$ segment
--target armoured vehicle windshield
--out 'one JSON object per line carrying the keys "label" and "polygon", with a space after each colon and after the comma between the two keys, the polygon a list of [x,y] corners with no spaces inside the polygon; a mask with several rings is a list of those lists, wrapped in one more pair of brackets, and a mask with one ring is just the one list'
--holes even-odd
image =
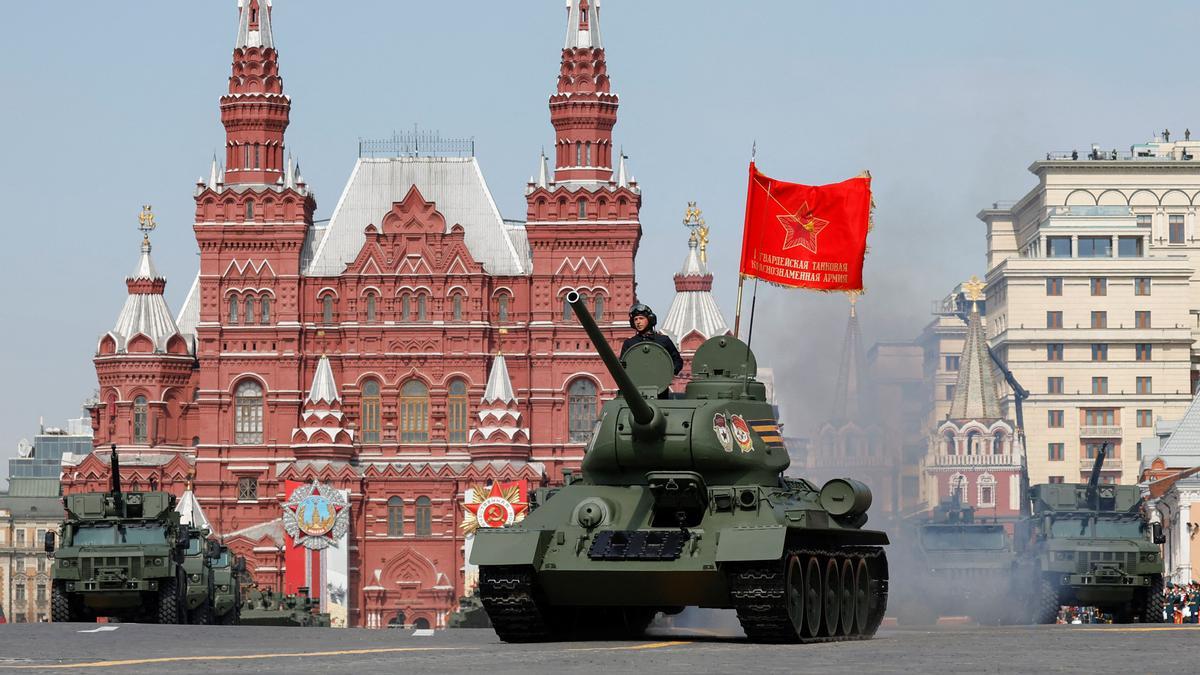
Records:
{"label": "armoured vehicle windshield", "polygon": [[1051,536],[1057,538],[1143,538],[1146,526],[1138,515],[1107,516],[1083,515],[1078,517],[1061,517],[1053,520],[1050,530]]}
{"label": "armoured vehicle windshield", "polygon": [[1005,549],[1008,544],[1003,526],[959,525],[946,525],[944,526],[928,526],[923,529],[921,534],[923,547],[927,550],[954,550]]}
{"label": "armoured vehicle windshield", "polygon": [[77,528],[72,539],[72,545],[77,546],[96,545],[147,544],[164,543],[166,536],[165,527],[155,524],[126,524],[119,526],[112,524],[97,524],[95,525],[82,525]]}

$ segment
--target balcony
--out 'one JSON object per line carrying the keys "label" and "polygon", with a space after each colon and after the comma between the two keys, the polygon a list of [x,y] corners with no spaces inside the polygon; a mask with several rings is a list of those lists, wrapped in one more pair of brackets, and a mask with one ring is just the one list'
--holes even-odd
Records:
{"label": "balcony", "polygon": [[1016,455],[1010,454],[953,455],[940,455],[935,456],[935,466],[948,468],[955,467],[1011,466],[1019,466],[1019,460]]}
{"label": "balcony", "polygon": [[1110,425],[1097,425],[1095,426],[1081,426],[1079,436],[1082,438],[1091,438],[1114,439],[1122,437],[1122,427]]}
{"label": "balcony", "polygon": [[[1118,471],[1122,471],[1122,459],[1119,457],[1116,458],[1106,457],[1101,466],[1101,471],[1107,472]],[[1095,458],[1080,457],[1080,471],[1083,473],[1090,473],[1095,462]]]}

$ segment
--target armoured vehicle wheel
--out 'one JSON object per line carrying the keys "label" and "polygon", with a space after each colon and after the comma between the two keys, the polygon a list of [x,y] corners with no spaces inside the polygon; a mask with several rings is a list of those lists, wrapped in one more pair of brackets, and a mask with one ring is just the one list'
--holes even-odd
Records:
{"label": "armoured vehicle wheel", "polygon": [[821,570],[817,557],[813,556],[808,559],[805,575],[806,601],[806,615],[803,634],[807,637],[816,637],[820,635],[822,611]]}
{"label": "armoured vehicle wheel", "polygon": [[841,558],[840,586],[841,592],[839,601],[841,610],[840,623],[840,631],[842,635],[853,635],[855,628],[855,618],[856,610],[855,599],[854,566],[849,558]]}
{"label": "armoured vehicle wheel", "polygon": [[1163,592],[1164,581],[1162,575],[1157,575],[1152,578],[1151,583],[1141,601],[1141,606],[1138,618],[1142,623],[1161,623],[1165,621],[1163,614],[1165,603]]}
{"label": "armoured vehicle wheel", "polygon": [[225,614],[217,618],[217,622],[221,625],[236,625],[240,624],[240,607],[234,607]]}
{"label": "armoured vehicle wheel", "polygon": [[56,623],[74,622],[82,620],[81,612],[75,607],[74,607],[70,597],[62,590],[60,584],[54,584],[51,596],[51,620]]}
{"label": "armoured vehicle wheel", "polygon": [[195,625],[209,625],[214,623],[214,618],[213,607],[210,600],[206,600],[198,607],[189,613],[189,623]]}
{"label": "armoured vehicle wheel", "polygon": [[162,582],[159,588],[156,616],[158,624],[180,624],[181,610],[180,596],[182,587],[177,577],[170,577]]}
{"label": "armoured vehicle wheel", "polygon": [[827,637],[837,636],[840,617],[840,606],[841,586],[839,569],[836,558],[831,557],[826,560],[823,576],[823,635]]}
{"label": "armoured vehicle wheel", "polygon": [[1058,589],[1049,579],[1043,578],[1040,583],[1040,588],[1034,612],[1033,623],[1038,624],[1054,624],[1061,606]]}
{"label": "armoured vehicle wheel", "polygon": [[859,560],[854,576],[855,584],[855,629],[864,633],[868,622],[871,580],[870,572],[866,560]]}
{"label": "armoured vehicle wheel", "polygon": [[798,555],[792,554],[788,559],[788,564],[786,576],[786,591],[788,616],[798,635],[802,632],[805,618],[805,600],[806,590],[803,577],[803,572]]}

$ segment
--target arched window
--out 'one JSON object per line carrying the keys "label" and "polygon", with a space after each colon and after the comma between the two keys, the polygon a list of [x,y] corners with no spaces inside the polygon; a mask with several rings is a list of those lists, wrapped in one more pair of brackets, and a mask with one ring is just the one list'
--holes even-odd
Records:
{"label": "arched window", "polygon": [[432,529],[432,506],[430,498],[422,496],[416,500],[415,515],[415,533],[419,536],[427,536],[431,535]]}
{"label": "arched window", "polygon": [[587,378],[578,378],[570,384],[568,391],[569,433],[569,442],[586,442],[590,437],[597,418],[597,390],[595,384]]}
{"label": "arched window", "polygon": [[425,384],[418,380],[410,380],[404,384],[401,390],[400,405],[400,430],[401,442],[418,443],[428,442],[429,436],[429,400],[428,389]]}
{"label": "arched window", "polygon": [[398,496],[393,496],[388,499],[387,504],[387,528],[389,537],[399,537],[403,536],[403,518],[404,504],[402,499]]}
{"label": "arched window", "polygon": [[407,322],[411,321],[410,306],[410,297],[407,293],[401,296],[400,304],[401,303],[400,313],[401,321],[403,322]]}
{"label": "arched window", "polygon": [[253,297],[247,297],[245,300],[245,309],[243,319],[243,323],[249,325],[255,323],[255,305]]}
{"label": "arched window", "polygon": [[263,391],[259,383],[253,380],[247,380],[238,385],[235,396],[235,443],[240,444],[257,444],[262,443],[263,435]]}
{"label": "arched window", "polygon": [[970,455],[982,454],[982,435],[977,431],[971,431],[967,437],[967,445],[965,454]]}
{"label": "arched window", "polygon": [[368,293],[366,297],[366,323],[374,323],[376,320],[376,297],[374,293]]}
{"label": "arched window", "polygon": [[260,144],[254,144],[254,168],[261,168],[261,159]]}
{"label": "arched window", "polygon": [[428,620],[424,618],[417,618],[413,624],[413,628],[417,630],[427,630],[430,628],[430,624]]}
{"label": "arched window", "polygon": [[577,201],[578,209],[578,218],[582,220],[587,218],[587,203],[585,199],[581,199]]}
{"label": "arched window", "polygon": [[271,300],[270,296],[265,295],[260,298],[260,323],[267,326],[270,322],[270,316]]}
{"label": "arched window", "polygon": [[249,199],[246,203],[246,207],[245,211],[246,215],[245,217],[247,221],[254,221],[254,201]]}
{"label": "arched window", "polygon": [[499,322],[507,322],[509,315],[509,296],[506,294],[500,294],[497,298],[498,309],[497,316]]}
{"label": "arched window", "polygon": [[1006,436],[1003,431],[997,430],[999,431],[994,432],[992,440],[992,454],[1004,454],[1005,450],[1005,442]]}
{"label": "arched window", "polygon": [[193,448],[198,447],[200,443],[200,437],[195,435],[192,439],[191,444]]}
{"label": "arched window", "polygon": [[952,499],[956,499],[962,503],[966,503],[967,499],[967,478],[962,474],[956,474],[951,477],[949,484],[949,495]]}
{"label": "arched window", "polygon": [[995,497],[996,479],[989,473],[983,473],[978,480],[978,499],[977,506],[982,507],[992,507],[996,506]]}
{"label": "arched window", "polygon": [[380,442],[381,416],[380,384],[374,380],[367,380],[363,387],[362,410],[362,442],[367,443],[376,443]]}
{"label": "arched window", "polygon": [[562,319],[565,323],[571,320],[573,315],[573,312],[570,305],[567,301],[565,294],[563,300],[563,315]]}
{"label": "arched window", "polygon": [[229,300],[228,319],[228,324],[235,324],[238,322],[239,306],[239,302],[236,296],[230,296]]}
{"label": "arched window", "polygon": [[591,141],[587,141],[585,145],[585,166],[592,166],[592,145]]}
{"label": "arched window", "polygon": [[468,424],[468,407],[467,384],[461,379],[453,379],[449,385],[447,414],[448,418],[448,441],[454,443],[463,443],[467,442]]}
{"label": "arched window", "polygon": [[952,456],[957,454],[957,448],[956,437],[953,432],[947,431],[945,434],[944,439],[946,446],[946,454]]}
{"label": "arched window", "polygon": [[322,322],[328,324],[333,323],[333,315],[334,299],[332,294],[326,294],[322,299]]}
{"label": "arched window", "polygon": [[243,145],[244,153],[243,164],[243,168],[250,168],[250,146],[247,144]]}
{"label": "arched window", "polygon": [[603,320],[605,305],[605,300],[603,295],[597,294],[594,299],[594,317],[597,323],[601,322]]}
{"label": "arched window", "polygon": [[419,322],[423,322],[427,320],[427,296],[423,293],[419,293],[417,296],[417,319]]}
{"label": "arched window", "polygon": [[582,166],[582,144],[580,141],[576,141],[575,148],[576,151],[575,166]]}
{"label": "arched window", "polygon": [[148,406],[147,397],[138,395],[134,400],[133,411],[133,442],[136,444],[144,444],[148,443]]}
{"label": "arched window", "polygon": [[463,314],[462,299],[462,295],[457,293],[452,296],[452,311],[453,321],[461,323]]}

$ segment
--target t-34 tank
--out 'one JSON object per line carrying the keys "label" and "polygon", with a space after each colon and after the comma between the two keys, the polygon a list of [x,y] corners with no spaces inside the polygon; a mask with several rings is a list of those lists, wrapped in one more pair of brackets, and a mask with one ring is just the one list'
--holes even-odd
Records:
{"label": "t-34 tank", "polygon": [[500,639],[511,643],[614,635],[639,636],[658,611],[675,612],[687,606],[735,609],[744,631],[753,642],[800,642],[855,639],[873,636],[885,612],[888,582],[884,532],[863,530],[871,500],[869,488],[851,479],[834,479],[819,489],[806,481],[783,477],[789,458],[762,383],[755,381],[756,361],[747,344],[728,335],[708,339],[694,355],[691,379],[682,396],[667,393],[673,370],[671,359],[661,346],[642,342],[618,359],[576,293],[567,298],[622,393],[605,404],[582,463],[582,476],[570,477],[561,488],[536,491],[537,507],[521,522],[505,528],[478,530],[470,561],[480,566],[480,596]]}

